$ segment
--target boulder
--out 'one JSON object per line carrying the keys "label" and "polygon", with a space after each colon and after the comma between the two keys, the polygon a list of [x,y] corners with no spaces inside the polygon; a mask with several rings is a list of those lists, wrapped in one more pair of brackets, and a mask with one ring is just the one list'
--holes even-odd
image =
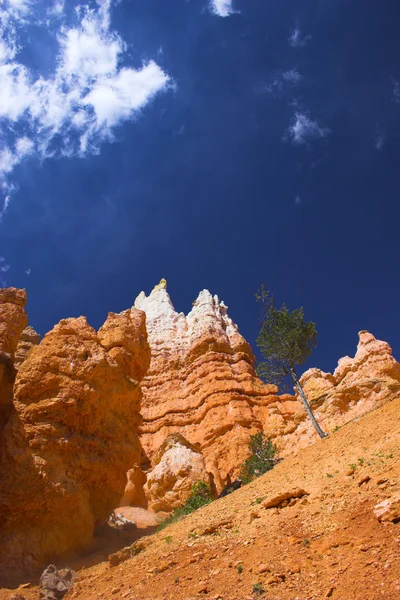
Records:
{"label": "boulder", "polygon": [[395,523],[400,522],[400,493],[398,493],[380,503],[376,505],[374,509],[374,513],[378,520],[382,522],[393,522]]}
{"label": "boulder", "polygon": [[109,525],[118,530],[123,531],[133,531],[137,529],[137,526],[135,522],[127,518],[121,514],[116,511],[113,511],[107,521]]}
{"label": "boulder", "polygon": [[40,578],[40,587],[39,596],[40,600],[61,600],[72,587],[77,575],[76,572],[68,568],[58,570],[55,565],[49,565],[42,574]]}
{"label": "boulder", "polygon": [[163,511],[168,512],[184,504],[191,492],[193,485],[200,481],[209,481],[209,476],[206,470],[204,458],[200,451],[186,440],[181,434],[171,434],[154,455],[154,466],[147,476],[147,481],[144,487],[145,493],[149,503],[149,508],[155,511]]}

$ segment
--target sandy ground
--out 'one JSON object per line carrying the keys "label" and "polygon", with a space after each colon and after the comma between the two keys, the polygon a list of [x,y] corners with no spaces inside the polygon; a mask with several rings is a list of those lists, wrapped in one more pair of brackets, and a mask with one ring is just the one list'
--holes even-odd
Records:
{"label": "sandy ground", "polygon": [[[398,600],[400,596],[400,523],[379,523],[372,509],[379,502],[400,492],[400,398],[381,408],[368,414],[357,422],[349,423],[334,434],[278,464],[275,469],[251,484],[225,498],[216,501],[180,522],[161,531],[138,540],[145,547],[139,554],[115,567],[111,566],[98,551],[74,563],[79,569],[79,579],[66,599],[190,600],[204,598],[212,600],[306,600],[330,598],[337,600]],[[285,508],[264,508],[263,501],[300,488],[308,493]],[[38,590],[34,582],[17,589],[28,600],[38,599]],[[15,590],[0,589],[0,600],[8,599]],[[136,532],[136,537],[154,530],[150,527]],[[67,566],[65,561],[56,566]]]}

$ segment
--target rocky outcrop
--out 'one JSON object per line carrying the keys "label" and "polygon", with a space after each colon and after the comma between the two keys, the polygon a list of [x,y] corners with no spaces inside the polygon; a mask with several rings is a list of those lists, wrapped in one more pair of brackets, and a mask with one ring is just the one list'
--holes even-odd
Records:
{"label": "rocky outcrop", "polygon": [[129,469],[127,473],[127,481],[124,494],[119,503],[120,507],[134,506],[137,507],[147,508],[148,502],[144,490],[144,484],[146,483],[147,479],[146,475],[139,464],[135,464],[133,468]]}
{"label": "rocky outcrop", "polygon": [[18,342],[17,348],[15,352],[14,359],[14,367],[18,370],[22,363],[27,357],[28,354],[32,347],[36,346],[39,342],[40,336],[30,325],[23,330]]}
{"label": "rocky outcrop", "polygon": [[187,316],[175,311],[166,288],[166,283],[163,279],[147,298],[143,291],[135,301],[135,306],[146,313],[148,336],[152,354],[150,369],[142,384],[143,389],[141,441],[149,461],[153,462],[155,452],[171,433],[181,433],[190,443],[198,446],[204,457],[207,471],[213,474],[216,486],[220,490],[229,479],[236,476],[242,463],[248,457],[248,443],[250,434],[262,429],[269,414],[268,405],[276,399],[276,387],[263,384],[255,375],[253,355],[250,346],[240,334],[237,327],[229,317],[226,304],[204,289],[193,304],[193,308]]}
{"label": "rocky outcrop", "polygon": [[169,435],[153,457],[153,468],[148,474],[144,490],[149,503],[149,508],[156,512],[163,511],[168,512],[184,504],[190,493],[194,484],[200,481],[209,482],[209,476],[206,470],[204,458],[199,449],[192,445],[179,433]]}
{"label": "rocky outcrop", "polygon": [[111,313],[97,334],[84,317],[63,320],[34,347],[19,368],[14,387],[14,411],[4,431],[0,452],[0,561],[3,573],[11,573],[13,569],[32,568],[69,550],[82,548],[90,541],[96,524],[104,522],[121,497],[126,483],[126,470],[140,459],[140,446],[137,434],[140,417],[141,392],[139,382],[149,365],[150,355],[146,334],[144,313],[133,308],[118,315]]}
{"label": "rocky outcrop", "polygon": [[14,357],[20,336],[24,328],[27,324],[27,316],[24,308],[26,303],[27,297],[26,291],[22,289],[10,288],[0,289],[0,433],[8,419],[12,409],[12,392],[15,376]]}
{"label": "rocky outcrop", "polygon": [[[388,343],[378,340],[369,332],[362,330],[359,334],[359,344],[354,358],[348,357],[341,358],[333,374],[323,372],[318,369],[313,368],[305,372],[300,380],[315,415],[323,430],[329,433],[338,427],[378,407],[400,395],[400,364],[392,357],[392,350]],[[290,396],[283,396],[279,401],[272,404],[270,408],[270,416],[266,424],[266,433],[277,440],[281,456],[288,455],[312,443],[318,439],[298,399]]]}

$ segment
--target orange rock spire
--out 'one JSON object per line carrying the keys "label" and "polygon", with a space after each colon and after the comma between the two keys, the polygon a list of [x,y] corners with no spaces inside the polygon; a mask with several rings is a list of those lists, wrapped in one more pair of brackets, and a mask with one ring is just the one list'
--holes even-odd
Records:
{"label": "orange rock spire", "polygon": [[145,312],[149,343],[151,348],[151,363],[149,371],[142,385],[143,390],[141,440],[144,449],[151,462],[155,452],[171,433],[181,433],[190,443],[198,445],[204,456],[207,470],[213,474],[216,485],[219,489],[230,477],[235,477],[248,452],[248,443],[250,434],[262,429],[268,415],[268,404],[275,400],[276,387],[264,385],[255,375],[253,354],[250,347],[228,315],[227,306],[205,289],[200,293],[188,315],[175,311],[166,288],[166,280],[161,280],[148,297],[142,292],[135,301],[135,306]]}

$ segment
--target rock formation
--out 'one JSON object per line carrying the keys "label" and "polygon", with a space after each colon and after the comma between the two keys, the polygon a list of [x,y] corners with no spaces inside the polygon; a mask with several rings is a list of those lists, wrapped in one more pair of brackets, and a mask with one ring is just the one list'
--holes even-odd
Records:
{"label": "rock formation", "polygon": [[110,313],[106,321],[97,333],[82,317],[63,320],[32,349],[19,368],[14,387],[14,410],[4,430],[0,451],[0,562],[4,573],[11,573],[13,569],[30,568],[72,549],[79,549],[89,543],[96,524],[104,522],[123,494],[128,467],[140,460],[140,446],[136,430],[140,420],[141,391],[138,383],[145,373],[150,359],[143,312],[133,309],[117,315]]}
{"label": "rock formation", "polygon": [[[314,368],[310,369],[304,373],[300,380],[317,419],[324,431],[330,433],[336,428],[378,407],[400,395],[400,364],[392,357],[392,350],[388,343],[378,340],[369,332],[362,330],[359,334],[359,344],[354,358],[346,357],[340,359],[333,375]],[[283,396],[270,406],[270,416],[266,423],[265,432],[277,441],[282,456],[288,455],[312,443],[318,439],[298,399],[290,396]]]}
{"label": "rock formation", "polygon": [[209,476],[206,470],[204,458],[200,451],[186,440],[180,433],[170,434],[152,458],[153,468],[147,476],[147,481],[144,490],[149,503],[149,508],[157,512],[164,511],[168,512],[184,504],[190,493],[194,484],[200,481],[209,482]]}
{"label": "rock formation", "polygon": [[14,367],[18,370],[24,360],[26,359],[28,354],[32,347],[36,346],[39,342],[40,336],[30,325],[23,330],[18,342],[17,348],[15,352],[14,359]]}
{"label": "rock formation", "polygon": [[27,324],[27,316],[24,308],[26,303],[27,297],[25,290],[13,288],[0,289],[0,433],[8,420],[12,407],[12,390],[15,377],[14,356],[21,333]]}
{"label": "rock formation", "polygon": [[144,490],[144,485],[146,482],[147,478],[139,464],[135,464],[127,473],[127,481],[123,496],[119,503],[119,507],[133,506],[138,507],[147,508],[148,502]]}
{"label": "rock formation", "polygon": [[216,486],[220,490],[230,477],[235,477],[242,463],[248,455],[248,443],[250,434],[262,429],[268,416],[268,405],[275,400],[276,387],[263,384],[255,375],[253,354],[249,345],[240,334],[237,327],[228,316],[226,305],[206,290],[201,292],[188,315],[175,312],[166,288],[166,283],[163,279],[147,298],[143,292],[136,299],[135,306],[145,312],[149,341],[152,355],[150,369],[142,385],[143,392],[141,442],[148,459],[152,463],[155,452],[171,433],[181,433],[185,439],[199,447],[204,457],[207,471],[213,474]]}

